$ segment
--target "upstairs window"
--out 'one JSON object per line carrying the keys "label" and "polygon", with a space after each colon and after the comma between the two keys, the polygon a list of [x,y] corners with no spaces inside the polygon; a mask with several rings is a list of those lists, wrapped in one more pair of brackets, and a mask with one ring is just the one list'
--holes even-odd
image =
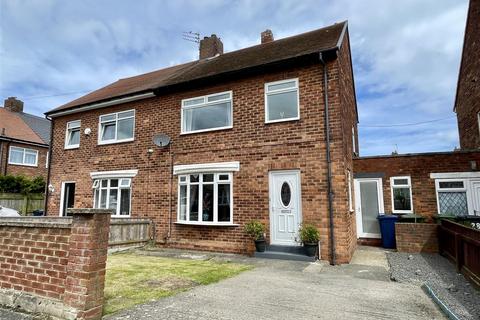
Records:
{"label": "upstairs window", "polygon": [[233,115],[232,104],[232,91],[228,92],[225,92],[182,100],[182,109],[181,118],[182,116],[181,130],[182,134],[225,129],[232,128],[232,119]]}
{"label": "upstairs window", "polygon": [[439,214],[451,215],[460,216],[468,215],[467,190],[464,180],[435,180],[436,185],[438,208]]}
{"label": "upstairs window", "polygon": [[134,139],[135,115],[135,110],[130,110],[121,112],[104,115],[100,116],[99,131],[99,144],[105,144],[122,142],[133,141]]}
{"label": "upstairs window", "polygon": [[66,149],[78,148],[80,144],[80,133],[81,121],[79,120],[75,120],[77,121],[72,121],[67,123],[66,129],[65,148]]}
{"label": "upstairs window", "polygon": [[115,210],[113,216],[123,217],[130,216],[131,200],[131,178],[115,178],[113,179],[95,179],[92,186],[94,193],[94,208],[106,209],[106,208]]}
{"label": "upstairs window", "polygon": [[278,81],[265,84],[265,122],[268,123],[295,120],[299,120],[299,98],[298,79],[290,79],[288,80]]}
{"label": "upstairs window", "polygon": [[9,156],[8,163],[11,164],[17,165],[32,166],[36,167],[38,162],[38,151],[33,149],[24,148],[11,146],[9,152]]}
{"label": "upstairs window", "polygon": [[178,199],[178,222],[182,223],[197,224],[231,224],[233,208],[232,205],[233,198],[232,189],[232,173],[194,173],[196,174],[183,175],[179,176]]}
{"label": "upstairs window", "polygon": [[400,177],[391,177],[390,182],[391,186],[392,198],[392,205],[393,213],[413,213],[412,191],[411,186],[411,178],[408,176],[404,176]]}

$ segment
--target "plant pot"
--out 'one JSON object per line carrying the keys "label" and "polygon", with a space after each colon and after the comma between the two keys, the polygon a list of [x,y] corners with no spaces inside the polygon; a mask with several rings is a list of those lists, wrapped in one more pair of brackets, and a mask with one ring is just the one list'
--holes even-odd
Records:
{"label": "plant pot", "polygon": [[307,256],[312,257],[316,256],[318,247],[318,243],[304,243],[305,253],[306,251]]}
{"label": "plant pot", "polygon": [[266,243],[265,239],[257,239],[259,240],[254,240],[255,244],[256,251],[259,252],[264,252],[266,249]]}

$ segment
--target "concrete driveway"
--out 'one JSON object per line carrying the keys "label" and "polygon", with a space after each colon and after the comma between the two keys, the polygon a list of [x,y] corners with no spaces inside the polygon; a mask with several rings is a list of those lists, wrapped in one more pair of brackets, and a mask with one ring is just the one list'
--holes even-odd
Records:
{"label": "concrete driveway", "polygon": [[269,319],[444,319],[443,315],[419,287],[389,281],[388,266],[384,252],[380,250],[360,247],[350,265],[333,267],[326,264],[256,259],[248,259],[241,261],[256,264],[255,269],[213,285],[197,287],[190,291],[171,297],[145,304],[106,318],[109,319]]}

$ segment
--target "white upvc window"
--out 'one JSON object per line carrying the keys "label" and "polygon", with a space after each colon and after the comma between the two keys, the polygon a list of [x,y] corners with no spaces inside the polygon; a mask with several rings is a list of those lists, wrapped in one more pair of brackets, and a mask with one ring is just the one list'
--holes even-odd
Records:
{"label": "white upvc window", "polygon": [[353,209],[352,190],[352,182],[351,171],[349,170],[347,170],[348,189],[348,197],[349,207],[349,211],[351,212],[355,211]]}
{"label": "white upvc window", "polygon": [[411,180],[410,176],[399,176],[395,177],[391,177],[390,180],[391,191],[392,203],[392,209],[393,213],[413,213],[413,208],[412,189]]}
{"label": "white upvc window", "polygon": [[182,100],[181,105],[181,133],[183,134],[194,133],[217,130],[228,129],[233,127],[233,114],[232,91],[228,91],[219,93]]}
{"label": "white upvc window", "polygon": [[297,120],[300,118],[299,101],[299,92],[298,79],[288,79],[290,80],[285,80],[267,83],[265,85],[265,123],[271,123],[284,121]]}
{"label": "white upvc window", "polygon": [[9,156],[8,163],[10,164],[28,166],[36,167],[38,162],[38,150],[19,147],[11,146],[9,152]]}
{"label": "white upvc window", "polygon": [[461,216],[468,215],[467,189],[467,185],[466,180],[462,179],[436,179],[435,181],[437,197],[437,206],[439,214],[452,215]]}
{"label": "white upvc window", "polygon": [[186,224],[227,225],[233,223],[233,203],[232,180],[232,173],[193,173],[186,175],[180,175],[178,179],[178,207],[177,222]]}
{"label": "white upvc window", "polygon": [[106,209],[106,208],[115,210],[114,211],[113,217],[129,217],[131,210],[131,178],[107,178],[103,179],[97,179],[93,180],[92,188],[94,195],[94,208]]}
{"label": "white upvc window", "polygon": [[357,152],[356,139],[355,130],[355,126],[352,126],[352,143],[353,153],[355,156]]}
{"label": "white upvc window", "polygon": [[81,120],[74,120],[76,121],[71,121],[67,123],[66,129],[65,144],[65,149],[71,149],[78,148],[80,144],[80,136]]}
{"label": "white upvc window", "polygon": [[105,144],[125,142],[134,140],[135,118],[135,109],[126,111],[108,114],[100,116],[99,123],[99,127],[98,144]]}

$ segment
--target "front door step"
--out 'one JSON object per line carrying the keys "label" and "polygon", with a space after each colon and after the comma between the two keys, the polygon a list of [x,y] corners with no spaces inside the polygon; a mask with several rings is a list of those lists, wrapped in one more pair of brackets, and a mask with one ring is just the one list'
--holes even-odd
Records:
{"label": "front door step", "polygon": [[265,252],[255,252],[254,256],[260,258],[273,259],[286,260],[301,261],[314,262],[316,259],[316,257],[310,257],[306,255],[303,247],[299,246],[290,246],[272,245],[268,245]]}

